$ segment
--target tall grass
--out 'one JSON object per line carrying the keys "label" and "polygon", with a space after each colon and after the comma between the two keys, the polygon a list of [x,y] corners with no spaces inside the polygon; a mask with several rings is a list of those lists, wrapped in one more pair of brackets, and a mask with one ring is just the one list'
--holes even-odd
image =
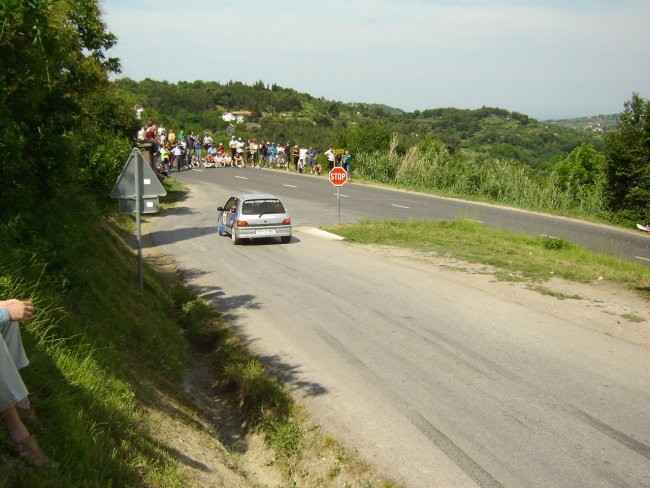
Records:
{"label": "tall grass", "polygon": [[[40,417],[40,422],[29,429],[37,436],[45,452],[59,464],[58,469],[42,471],[34,470],[3,455],[6,469],[0,475],[0,486],[23,487],[94,487],[121,486],[182,487],[184,483],[170,455],[150,440],[148,426],[140,407],[148,388],[164,389],[178,381],[178,373],[184,371],[187,358],[186,344],[178,339],[178,327],[173,319],[172,304],[158,276],[146,272],[146,291],[138,291],[135,258],[111,225],[59,221],[62,228],[83,241],[83,252],[77,253],[74,246],[59,255],[62,260],[55,271],[41,264],[41,257],[16,267],[16,260],[0,260],[0,297],[30,298],[35,303],[36,313],[33,319],[22,324],[23,338],[31,364],[21,372]],[[0,438],[8,441],[3,428]],[[64,266],[63,262],[72,257],[73,261]]]}
{"label": "tall grass", "polygon": [[394,151],[356,154],[354,162],[353,175],[358,178],[385,184],[393,184],[421,191],[438,192],[457,196],[490,201],[543,211],[606,218],[606,212],[602,202],[602,190],[598,188],[573,194],[563,189],[551,174],[532,169],[513,160],[493,158],[470,152],[451,155],[443,144],[432,140],[427,140],[408,149],[404,155],[398,155]]}

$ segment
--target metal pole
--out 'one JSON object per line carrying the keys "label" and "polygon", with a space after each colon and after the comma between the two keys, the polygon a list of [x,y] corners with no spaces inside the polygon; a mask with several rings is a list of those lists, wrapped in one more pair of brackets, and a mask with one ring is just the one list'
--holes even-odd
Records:
{"label": "metal pole", "polygon": [[342,187],[338,186],[337,185],[337,189],[338,209],[338,224],[340,227],[341,223],[341,208],[340,189]]}
{"label": "metal pole", "polygon": [[141,216],[142,176],[141,178],[142,170],[142,164],[144,163],[144,159],[138,151],[138,155],[135,167],[135,193],[136,203],[135,207],[136,217],[136,237],[137,243],[138,277],[141,290],[143,289],[142,251],[141,240]]}

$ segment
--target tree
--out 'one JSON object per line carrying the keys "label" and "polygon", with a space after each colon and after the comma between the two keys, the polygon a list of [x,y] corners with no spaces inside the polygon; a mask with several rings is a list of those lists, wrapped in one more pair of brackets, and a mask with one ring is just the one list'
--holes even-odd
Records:
{"label": "tree", "polygon": [[[4,0],[0,5],[0,49],[3,54],[0,58],[0,214],[16,215],[19,207],[36,209],[38,204],[42,205],[55,193],[65,191],[79,174],[78,167],[80,159],[87,158],[93,147],[85,146],[82,134],[89,122],[85,101],[91,97],[108,91],[108,73],[119,71],[119,64],[116,59],[106,57],[106,52],[115,42],[115,36],[106,32],[98,0]],[[95,120],[90,124],[101,128],[105,121]]]}
{"label": "tree", "polygon": [[650,219],[650,100],[643,99],[638,93],[634,93],[631,100],[625,102],[625,111],[619,115],[619,130],[609,132],[606,136],[604,152],[606,157],[605,181],[605,191],[607,207],[614,213],[615,219],[623,222],[644,221]]}
{"label": "tree", "polygon": [[578,198],[586,192],[592,192],[600,183],[602,179],[604,164],[604,159],[603,155],[596,152],[591,144],[585,143],[572,151],[566,158],[555,165],[552,170],[558,185],[563,190],[569,192],[572,197]]}

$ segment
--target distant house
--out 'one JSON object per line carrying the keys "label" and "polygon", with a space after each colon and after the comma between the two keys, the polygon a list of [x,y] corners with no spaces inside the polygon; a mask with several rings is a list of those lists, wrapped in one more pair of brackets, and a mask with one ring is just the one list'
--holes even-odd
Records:
{"label": "distant house", "polygon": [[222,114],[222,119],[227,122],[243,123],[245,121],[245,117],[252,115],[252,112],[244,110],[242,111],[235,111],[227,112]]}

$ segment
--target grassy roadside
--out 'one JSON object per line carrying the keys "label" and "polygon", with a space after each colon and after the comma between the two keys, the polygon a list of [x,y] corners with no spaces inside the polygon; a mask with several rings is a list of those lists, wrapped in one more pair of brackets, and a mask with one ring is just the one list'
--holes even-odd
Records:
{"label": "grassy roadside", "polygon": [[367,221],[352,225],[331,226],[324,229],[342,236],[351,242],[399,246],[473,263],[487,264],[497,269],[496,277],[505,280],[525,280],[539,283],[554,277],[584,283],[602,280],[625,284],[640,293],[650,295],[650,267],[596,253],[562,239],[547,237],[532,237],[488,229],[477,223],[463,220],[430,222],[426,221],[403,222],[390,220],[377,221]]}

